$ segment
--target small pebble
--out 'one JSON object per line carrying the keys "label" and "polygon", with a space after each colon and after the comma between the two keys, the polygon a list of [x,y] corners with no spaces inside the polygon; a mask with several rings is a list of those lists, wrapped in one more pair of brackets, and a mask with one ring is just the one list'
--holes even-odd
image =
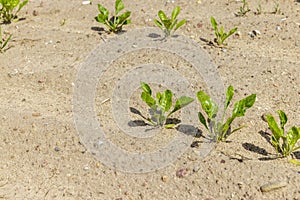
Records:
{"label": "small pebble", "polygon": [[33,118],[34,117],[38,117],[42,115],[41,114],[37,112],[36,113],[32,113]]}
{"label": "small pebble", "polygon": [[234,38],[240,38],[242,35],[240,31],[238,31],[234,34]]}
{"label": "small pebble", "polygon": [[161,177],[161,179],[163,182],[167,182],[168,177],[164,175],[164,176]]}
{"label": "small pebble", "polygon": [[258,30],[254,30],[250,32],[249,31],[248,35],[253,38],[256,36],[261,35],[261,32]]}
{"label": "small pebble", "polygon": [[199,166],[196,166],[193,168],[193,172],[198,172],[200,168]]}
{"label": "small pebble", "polygon": [[89,169],[89,166],[84,166],[83,170],[84,169],[86,171],[90,170]]}
{"label": "small pebble", "polygon": [[252,32],[256,35],[254,36],[261,35],[261,32],[258,30],[253,30]]}
{"label": "small pebble", "polygon": [[288,186],[287,185],[287,182],[283,181],[276,181],[272,182],[262,185],[260,188],[262,192],[267,192],[278,189],[284,187]]}
{"label": "small pebble", "polygon": [[91,4],[91,1],[84,1],[83,0],[82,5],[86,5]]}
{"label": "small pebble", "polygon": [[55,147],[54,149],[57,153],[58,151],[59,153],[60,149],[59,147]]}
{"label": "small pebble", "polygon": [[188,171],[186,168],[184,168],[182,169],[177,170],[176,175],[178,178],[182,178],[188,174],[187,170]]}
{"label": "small pebble", "polygon": [[37,16],[38,14],[38,13],[35,9],[32,14],[34,15],[32,16]]}

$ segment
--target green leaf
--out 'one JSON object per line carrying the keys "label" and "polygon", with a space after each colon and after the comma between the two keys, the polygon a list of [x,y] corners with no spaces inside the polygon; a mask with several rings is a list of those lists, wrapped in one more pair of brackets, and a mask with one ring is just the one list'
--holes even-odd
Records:
{"label": "green leaf", "polygon": [[244,116],[247,109],[251,107],[252,107],[255,102],[256,98],[256,94],[253,94],[235,103],[233,111],[232,117],[239,117]]}
{"label": "green leaf", "polygon": [[210,119],[214,118],[218,111],[218,107],[216,103],[204,92],[203,91],[199,91],[197,94],[197,97],[199,101],[201,104],[202,108],[208,116],[209,120]]}
{"label": "green leaf", "polygon": [[158,102],[160,102],[162,97],[162,94],[159,92],[156,93],[156,98]]}
{"label": "green leaf", "polygon": [[170,107],[171,109],[172,103],[172,95],[173,95],[171,90],[165,90],[163,94],[162,92],[161,98],[160,98],[158,103],[163,112],[165,112],[169,111]]}
{"label": "green leaf", "polygon": [[232,99],[234,94],[234,90],[233,86],[230,85],[227,89],[226,95],[226,99],[224,111],[225,112],[229,105]]}
{"label": "green leaf", "polygon": [[[127,11],[121,15],[117,17],[118,19],[118,24],[121,25],[122,25],[126,22],[127,18],[129,18],[131,14],[131,12],[129,11]],[[129,24],[128,22],[127,24]]]}
{"label": "green leaf", "polygon": [[292,160],[289,160],[289,162],[296,165],[300,165],[300,161],[294,159],[290,159]]}
{"label": "green leaf", "polygon": [[96,16],[95,19],[96,21],[100,23],[106,24],[107,18],[106,16],[102,14],[98,14],[97,18]]}
{"label": "green leaf", "polygon": [[229,117],[226,121],[224,125],[222,127],[222,131],[221,129],[222,134],[223,134],[227,133],[231,126],[231,124],[236,117],[232,116],[233,117]]}
{"label": "green leaf", "polygon": [[277,111],[279,116],[281,127],[281,128],[284,132],[284,127],[288,120],[286,115],[284,111],[280,110]]}
{"label": "green leaf", "polygon": [[143,91],[151,96],[152,94],[151,88],[150,87],[147,83],[143,82],[141,82],[141,87]]}
{"label": "green leaf", "polygon": [[171,129],[176,125],[174,124],[166,124],[164,127],[167,129]]}
{"label": "green leaf", "polygon": [[160,19],[164,24],[166,22],[163,22],[168,20],[169,22],[169,19],[168,18],[162,10],[159,10],[158,15]]}
{"label": "green leaf", "polygon": [[106,18],[108,19],[109,13],[109,12],[105,7],[100,4],[98,4],[98,9],[101,14]]}
{"label": "green leaf", "polygon": [[211,23],[213,28],[217,33],[218,29],[218,25],[214,17],[212,15],[211,17]]}
{"label": "green leaf", "polygon": [[156,19],[154,19],[155,24],[161,29],[163,29],[163,24],[159,21]]}
{"label": "green leaf", "polygon": [[173,21],[173,20],[172,20],[169,22],[174,21],[171,23],[172,24],[168,27],[169,31],[173,30],[174,27],[177,23],[177,19]]}
{"label": "green leaf", "polygon": [[16,15],[28,2],[28,0],[24,0],[23,2],[19,4],[18,10],[16,11]]}
{"label": "green leaf", "polygon": [[226,37],[226,33],[224,33],[224,28],[225,27],[221,26],[219,32],[219,34],[223,41],[224,37]]}
{"label": "green leaf", "polygon": [[237,31],[237,27],[232,29],[231,29],[228,34],[226,38],[232,35],[233,34]]}
{"label": "green leaf", "polygon": [[208,131],[209,130],[207,125],[206,120],[202,113],[200,112],[198,112],[198,117],[200,121],[205,127]]}
{"label": "green leaf", "polygon": [[12,36],[11,34],[5,41],[1,47],[1,49],[4,49],[5,48],[7,44],[10,40]]}
{"label": "green leaf", "polygon": [[123,0],[116,0],[115,5],[115,15],[118,15],[119,12],[124,9],[124,5],[122,1]]}
{"label": "green leaf", "polygon": [[123,24],[123,25],[127,25],[131,23],[131,19],[129,19],[125,20],[125,22]]}
{"label": "green leaf", "polygon": [[154,106],[156,103],[156,102],[150,94],[145,92],[142,92],[141,97],[144,102],[150,107]]}
{"label": "green leaf", "polygon": [[294,147],[297,142],[298,141],[300,137],[300,133],[297,127],[293,126],[287,133],[287,141],[288,143],[291,148],[291,150],[294,150]]}
{"label": "green leaf", "polygon": [[[222,39],[222,43],[230,36],[237,31],[237,28],[233,28],[235,29],[230,30],[228,34],[227,33],[223,33],[223,29],[222,29],[222,33],[220,30],[220,34]],[[220,27],[222,28],[223,28],[224,27]]]}
{"label": "green leaf", "polygon": [[283,136],[283,132],[282,131],[279,127],[274,118],[272,115],[266,115],[266,120],[273,135],[271,136],[274,137],[276,143],[277,142],[279,143],[280,136],[281,137]]}
{"label": "green leaf", "polygon": [[168,115],[168,117],[175,112],[186,106],[192,102],[194,101],[194,99],[190,97],[184,96],[183,96],[178,99],[176,101],[174,108]]}
{"label": "green leaf", "polygon": [[242,128],[246,127],[246,125],[242,125],[244,126],[241,126],[237,128],[236,128],[229,133],[227,133],[226,138],[230,135],[237,131],[241,130]]}
{"label": "green leaf", "polygon": [[172,31],[171,30],[171,28],[169,28],[173,25],[172,24],[171,20],[164,20],[162,21],[164,25],[168,32]]}
{"label": "green leaf", "polygon": [[171,19],[174,20],[175,20],[178,15],[180,12],[180,7],[178,6],[174,8],[172,14]]}
{"label": "green leaf", "polygon": [[185,24],[186,23],[186,19],[184,19],[180,21],[176,26],[174,30],[174,32],[179,28]]}

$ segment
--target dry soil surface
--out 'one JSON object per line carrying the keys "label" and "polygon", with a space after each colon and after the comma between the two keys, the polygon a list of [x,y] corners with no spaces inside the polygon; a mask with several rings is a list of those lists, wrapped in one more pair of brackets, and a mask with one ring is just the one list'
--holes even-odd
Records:
{"label": "dry soil surface", "polygon": [[[169,14],[176,4],[183,9],[178,18],[187,18],[187,23],[178,33],[194,40],[211,56],[225,85],[233,85],[237,92],[234,101],[253,93],[257,93],[257,101],[244,117],[235,121],[234,125],[244,124],[248,126],[230,136],[227,143],[218,143],[208,156],[202,158],[195,153],[198,147],[191,147],[173,163],[166,167],[149,173],[135,174],[121,172],[105,166],[89,153],[81,142],[74,123],[72,104],[74,85],[80,67],[90,53],[101,43],[118,36],[101,31],[102,26],[93,19],[98,14],[97,3],[102,3],[112,10],[114,1],[93,1],[91,5],[83,5],[81,0],[37,0],[29,2],[19,14],[23,20],[9,24],[1,25],[4,32],[4,37],[13,34],[8,50],[0,55],[0,83],[1,87],[0,144],[0,199],[144,199],[148,200],[157,199],[248,199],[300,199],[300,167],[288,162],[288,159],[273,159],[277,154],[265,138],[267,126],[260,116],[265,113],[276,114],[276,110],[283,109],[289,117],[288,127],[299,124],[300,103],[300,3],[293,0],[259,0],[249,1],[250,12],[243,17],[234,16],[242,5],[241,1],[227,0],[222,1],[202,0],[149,1],[124,0],[125,8],[132,11],[132,24],[123,28],[128,31],[145,27],[154,27],[153,20],[158,10],[163,9]],[[218,48],[207,44],[204,40],[213,41],[214,33],[210,24],[210,16],[214,16],[227,30],[234,27],[238,27],[239,34],[229,37],[227,48]],[[262,192],[260,186],[273,181],[282,181],[287,183],[286,187],[268,192]],[[132,146],[131,140],[121,140],[116,137],[113,141],[128,147]],[[101,114],[98,119],[107,126],[114,126],[113,120],[106,120]],[[260,33],[253,37],[247,34],[257,29]],[[184,170],[183,177],[176,175],[177,170]],[[255,14],[260,3],[262,10],[260,15]],[[273,14],[277,3],[280,11]],[[204,130],[199,122],[199,129]],[[196,142],[202,138],[195,138]]]}

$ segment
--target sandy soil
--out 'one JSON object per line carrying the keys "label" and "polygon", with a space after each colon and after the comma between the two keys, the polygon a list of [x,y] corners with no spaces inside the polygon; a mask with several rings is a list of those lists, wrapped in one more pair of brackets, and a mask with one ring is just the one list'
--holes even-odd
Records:
{"label": "sandy soil", "polygon": [[[289,120],[287,126],[299,125],[300,107],[300,61],[300,3],[292,0],[284,0],[278,1],[281,13],[273,15],[275,1],[267,0],[260,0],[263,12],[260,16],[254,14],[260,1],[249,1],[251,11],[244,17],[238,17],[234,15],[241,5],[241,1],[218,1],[192,0],[188,1],[178,0],[171,2],[155,0],[149,1],[134,1],[124,0],[127,9],[132,11],[132,24],[124,28],[128,30],[154,26],[152,20],[160,8],[169,13],[176,4],[183,8],[179,18],[186,18],[189,22],[178,32],[191,38],[207,51],[216,64],[225,85],[233,85],[237,91],[234,101],[252,93],[257,93],[257,101],[252,109],[248,111],[245,117],[236,121],[234,125],[243,124],[249,125],[229,138],[229,143],[219,143],[207,157],[201,158],[194,152],[196,148],[191,148],[168,167],[147,174],[132,174],[116,171],[100,163],[81,143],[74,124],[72,105],[74,83],[80,66],[96,46],[104,40],[118,36],[103,32],[95,31],[96,27],[104,27],[93,19],[98,13],[96,4],[101,1],[93,1],[93,5],[84,5],[78,0],[53,1],[38,0],[30,2],[18,15],[26,19],[15,23],[2,25],[4,35],[13,34],[13,40],[8,44],[11,48],[0,56],[1,113],[0,156],[0,199],[179,199],[286,199],[291,200],[300,199],[300,171],[298,166],[293,165],[286,159],[268,159],[275,156],[275,151],[263,136],[267,126],[261,119],[261,115],[267,112],[275,114],[277,109],[282,109],[288,114]],[[226,50],[209,46],[201,38],[212,41],[214,37],[209,19],[212,15],[224,25],[226,30],[237,25],[241,35],[229,38]],[[261,192],[260,186],[273,181],[284,181],[288,183],[286,187],[269,192]],[[183,177],[178,177],[175,172],[180,169],[187,169],[187,174]],[[261,34],[253,38],[247,34],[254,30],[259,30]],[[114,2],[102,2],[111,10]],[[103,119],[100,115],[99,120],[105,121],[107,126],[112,126],[111,121]],[[114,142],[128,142],[115,139]]]}

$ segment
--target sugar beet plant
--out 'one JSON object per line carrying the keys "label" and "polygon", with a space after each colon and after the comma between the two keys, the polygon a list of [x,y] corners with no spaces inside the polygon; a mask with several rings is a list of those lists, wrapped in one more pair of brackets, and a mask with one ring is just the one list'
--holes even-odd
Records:
{"label": "sugar beet plant", "polygon": [[118,15],[125,7],[122,1],[123,0],[116,0],[115,3],[115,15],[110,18],[109,17],[109,10],[100,4],[98,4],[98,9],[100,13],[95,17],[96,21],[105,25],[109,30],[110,31],[116,33],[122,30],[122,27],[131,23],[131,21],[129,18],[131,14],[131,12],[130,11],[126,11],[126,12],[120,15]]}
{"label": "sugar beet plant", "polygon": [[0,17],[3,21],[5,23],[9,23],[15,20],[19,20],[18,19],[17,15],[22,8],[28,3],[28,0],[23,0],[25,1],[20,2],[20,0],[0,0],[1,9],[0,10]]}
{"label": "sugar beet plant", "polygon": [[150,122],[153,126],[158,127],[172,128],[176,125],[174,124],[166,124],[166,120],[174,113],[184,107],[191,103],[194,99],[190,97],[184,96],[181,97],[176,100],[174,108],[171,111],[172,103],[172,99],[173,95],[172,91],[168,89],[166,90],[162,93],[158,92],[156,93],[156,97],[152,97],[152,91],[150,87],[147,83],[142,82],[141,87],[143,91],[141,94],[141,99],[150,107],[149,112],[150,110],[150,118],[147,118],[148,122]]}
{"label": "sugar beet plant", "polygon": [[232,122],[238,117],[244,116],[247,109],[251,108],[255,102],[256,98],[256,94],[249,95],[245,98],[240,100],[234,104],[234,107],[231,116],[224,122],[225,115],[229,105],[233,97],[234,93],[234,89],[232,86],[228,86],[226,94],[226,99],[224,107],[224,112],[221,117],[222,117],[221,121],[217,121],[216,118],[219,108],[217,104],[203,91],[199,91],[197,94],[197,97],[203,109],[207,116],[207,120],[201,112],[198,113],[199,120],[205,127],[209,132],[210,137],[217,142],[221,141],[225,141],[230,135],[244,127],[244,126],[239,127],[233,130],[231,126]]}
{"label": "sugar beet plant", "polygon": [[172,31],[174,33],[175,31],[186,23],[186,19],[184,19],[178,22],[177,16],[179,15],[180,11],[180,7],[178,6],[174,8],[172,12],[171,18],[167,17],[167,15],[161,10],[158,11],[158,15],[159,19],[160,20],[154,19],[155,24],[162,30],[164,31],[166,37],[170,36]]}
{"label": "sugar beet plant", "polygon": [[251,11],[248,6],[248,2],[246,0],[242,0],[242,4],[244,4],[240,7],[240,11],[239,9],[238,13],[234,14],[237,16],[244,16],[249,12]]}
{"label": "sugar beet plant", "polygon": [[217,45],[221,46],[226,45],[225,41],[226,39],[237,31],[237,27],[236,27],[232,29],[227,33],[224,31],[224,27],[222,25],[219,30],[218,24],[213,16],[212,18],[211,16],[211,23],[216,36],[215,41],[217,44]]}
{"label": "sugar beet plant", "polygon": [[284,127],[287,123],[288,119],[284,111],[278,109],[278,113],[280,121],[280,125],[278,125],[273,116],[269,114],[268,113],[265,117],[265,121],[267,122],[272,133],[271,142],[277,153],[282,157],[286,157],[290,155],[295,151],[299,149],[300,149],[300,146],[296,146],[297,143],[300,138],[300,127],[292,126],[286,133]]}

